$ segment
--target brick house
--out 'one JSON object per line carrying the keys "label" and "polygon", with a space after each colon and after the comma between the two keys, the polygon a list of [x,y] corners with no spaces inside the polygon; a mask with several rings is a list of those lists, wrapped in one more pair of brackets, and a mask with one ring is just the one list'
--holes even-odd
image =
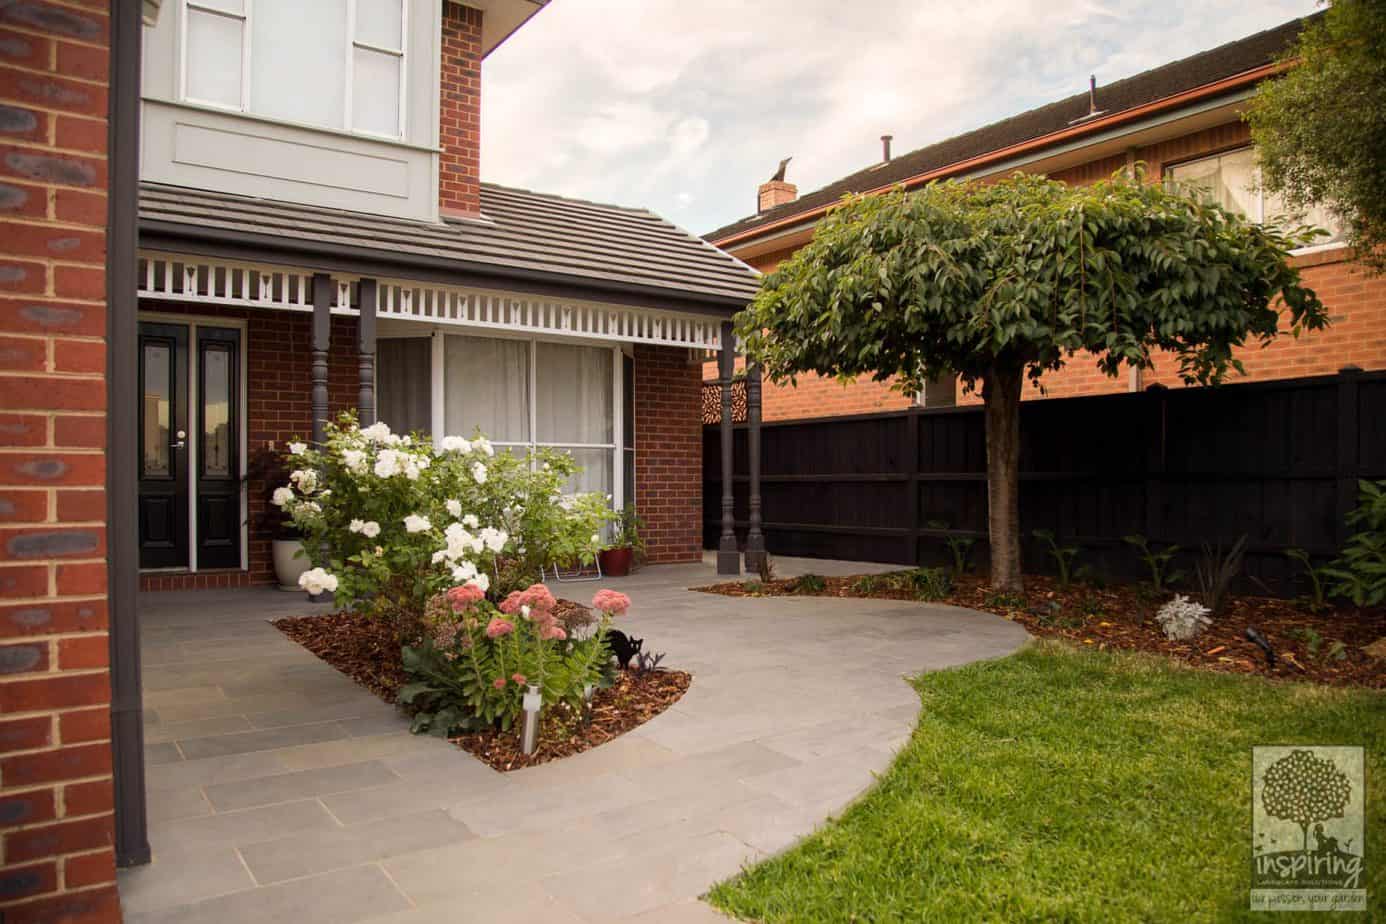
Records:
{"label": "brick house", "polygon": [[398,429],[467,434],[478,425],[500,446],[566,449],[585,467],[573,489],[599,490],[639,509],[652,562],[701,558],[701,360],[732,345],[727,319],[754,293],[757,278],[745,265],[648,212],[484,184],[479,177],[480,82],[483,59],[544,7],[535,0],[361,0],[278,4],[215,0],[15,1],[0,6],[0,484],[0,915],[5,921],[120,920],[114,867],[146,862],[136,590],[243,586],[273,581],[266,461],[290,437],[320,434],[323,421],[349,407]]}
{"label": "brick house", "polygon": [[[999,178],[1023,169],[1073,183],[1091,183],[1142,162],[1150,182],[1174,181],[1202,188],[1227,206],[1259,220],[1277,214],[1276,204],[1255,190],[1256,168],[1248,127],[1240,118],[1258,83],[1276,75],[1275,57],[1290,45],[1302,26],[1297,20],[893,158],[886,137],[881,161],[802,197],[792,183],[773,179],[759,187],[759,212],[705,235],[709,241],[766,273],[811,238],[816,220],[845,194],[919,186],[935,180]],[[1307,283],[1320,295],[1335,322],[1328,330],[1243,351],[1240,357],[1251,380],[1283,379],[1333,373],[1351,364],[1368,370],[1386,368],[1386,277],[1370,276],[1335,236],[1294,256]],[[923,396],[904,395],[884,383],[860,380],[848,386],[808,374],[794,388],[765,384],[763,406],[767,420],[829,416],[905,409],[917,403],[932,406],[981,401],[950,382],[935,383]],[[1081,356],[1042,378],[1043,391],[1027,387],[1026,398],[1075,396],[1139,390],[1157,384],[1180,388],[1176,364],[1157,359],[1154,368],[1111,379]],[[1330,214],[1317,210],[1305,218],[1335,231]]]}

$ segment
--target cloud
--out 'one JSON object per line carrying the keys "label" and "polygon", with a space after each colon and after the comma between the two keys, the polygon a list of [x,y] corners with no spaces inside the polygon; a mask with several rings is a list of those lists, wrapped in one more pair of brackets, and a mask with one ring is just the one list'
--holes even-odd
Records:
{"label": "cloud", "polygon": [[651,208],[700,233],[753,211],[756,189],[785,155],[795,156],[788,177],[806,193],[878,160],[881,133],[893,133],[898,154],[1079,91],[1093,73],[1101,85],[1314,11],[1314,0],[1169,0],[1161,4],[1123,0],[981,0],[958,4],[922,4],[914,0],[700,0],[563,0],[551,4],[484,63],[482,163],[484,179],[568,195]]}

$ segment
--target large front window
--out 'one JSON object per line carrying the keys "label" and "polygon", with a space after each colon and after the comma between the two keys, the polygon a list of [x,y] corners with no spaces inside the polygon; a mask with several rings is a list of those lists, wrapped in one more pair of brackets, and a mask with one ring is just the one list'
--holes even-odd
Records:
{"label": "large front window", "polygon": [[416,429],[469,437],[478,428],[499,448],[523,454],[535,448],[557,449],[571,454],[582,468],[570,489],[610,494],[617,505],[632,500],[634,459],[631,415],[629,361],[619,348],[524,338],[505,338],[439,333],[430,338],[381,339],[377,374],[379,417],[398,432]]}
{"label": "large front window", "polygon": [[183,8],[182,97],[188,100],[293,122],[396,138],[404,135],[405,0],[185,0]]}
{"label": "large front window", "polygon": [[1318,206],[1299,212],[1289,209],[1279,197],[1265,192],[1262,187],[1259,168],[1253,148],[1247,147],[1226,153],[1173,165],[1166,169],[1165,176],[1175,187],[1201,196],[1257,223],[1280,221],[1288,225],[1308,224],[1328,231],[1330,236],[1317,238],[1315,244],[1335,242],[1343,238],[1337,221],[1328,209]]}

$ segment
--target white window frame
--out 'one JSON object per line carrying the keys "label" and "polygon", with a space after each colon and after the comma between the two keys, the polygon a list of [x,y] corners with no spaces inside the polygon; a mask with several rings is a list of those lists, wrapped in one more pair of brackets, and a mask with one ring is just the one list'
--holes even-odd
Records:
{"label": "white window frame", "polygon": [[[243,12],[238,14],[219,9],[208,0],[182,0],[177,9],[178,45],[178,96],[180,100],[225,111],[246,114],[274,121],[288,121],[254,112],[250,107],[253,56],[252,51],[253,20],[255,0],[243,0]],[[332,131],[343,131],[362,136],[387,140],[405,140],[407,133],[409,0],[397,0],[401,6],[401,36],[399,49],[393,49],[356,39],[356,16],[358,0],[347,0],[344,109],[339,125],[312,124],[305,126]],[[195,97],[189,94],[187,51],[189,10],[241,22],[241,77],[240,98],[237,105]],[[354,108],[353,100],[355,52],[358,48],[399,58],[398,131],[393,134],[376,132],[353,126]]]}
{"label": "white window frame", "polygon": [[[1192,165],[1220,159],[1227,156],[1245,151],[1255,152],[1255,145],[1248,144],[1215,153],[1187,159],[1164,165],[1163,170],[1163,178],[1168,186],[1179,182],[1174,175],[1175,170]],[[1258,225],[1265,223],[1265,193],[1261,181],[1261,168],[1258,160],[1255,165],[1256,186],[1254,199],[1256,214],[1245,216]],[[1340,238],[1293,249],[1290,253],[1296,255],[1313,253],[1347,246],[1345,241]],[[1338,235],[1343,232],[1339,228]]]}
{"label": "white window frame", "polygon": [[[624,350],[622,345],[577,338],[540,337],[493,331],[476,331],[436,328],[431,333],[431,430],[435,439],[441,439],[446,433],[446,403],[448,395],[445,367],[446,356],[445,337],[450,335],[497,339],[520,340],[528,344],[528,420],[530,439],[525,441],[492,440],[493,446],[531,451],[544,448],[563,450],[608,450],[612,460],[611,505],[614,510],[621,511],[627,500],[624,496],[624,472],[625,452],[635,452],[624,448]],[[537,435],[537,350],[540,342],[577,347],[593,347],[609,350],[612,355],[611,393],[612,401],[612,441],[600,443],[563,443],[538,440]]]}

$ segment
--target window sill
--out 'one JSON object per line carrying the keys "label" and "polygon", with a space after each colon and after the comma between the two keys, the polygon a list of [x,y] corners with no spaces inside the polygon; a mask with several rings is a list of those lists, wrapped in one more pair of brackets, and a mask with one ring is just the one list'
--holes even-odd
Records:
{"label": "window sill", "polygon": [[1354,257],[1354,252],[1350,245],[1342,241],[1322,244],[1301,248],[1290,251],[1290,264],[1297,268],[1303,268],[1334,263],[1351,261]]}
{"label": "window sill", "polygon": [[142,101],[228,117],[249,122],[288,128],[323,135],[382,145],[392,148],[402,148],[432,153],[441,153],[441,147],[413,142],[403,139],[393,139],[375,134],[358,132],[267,116],[206,103],[147,95],[142,95]]}

